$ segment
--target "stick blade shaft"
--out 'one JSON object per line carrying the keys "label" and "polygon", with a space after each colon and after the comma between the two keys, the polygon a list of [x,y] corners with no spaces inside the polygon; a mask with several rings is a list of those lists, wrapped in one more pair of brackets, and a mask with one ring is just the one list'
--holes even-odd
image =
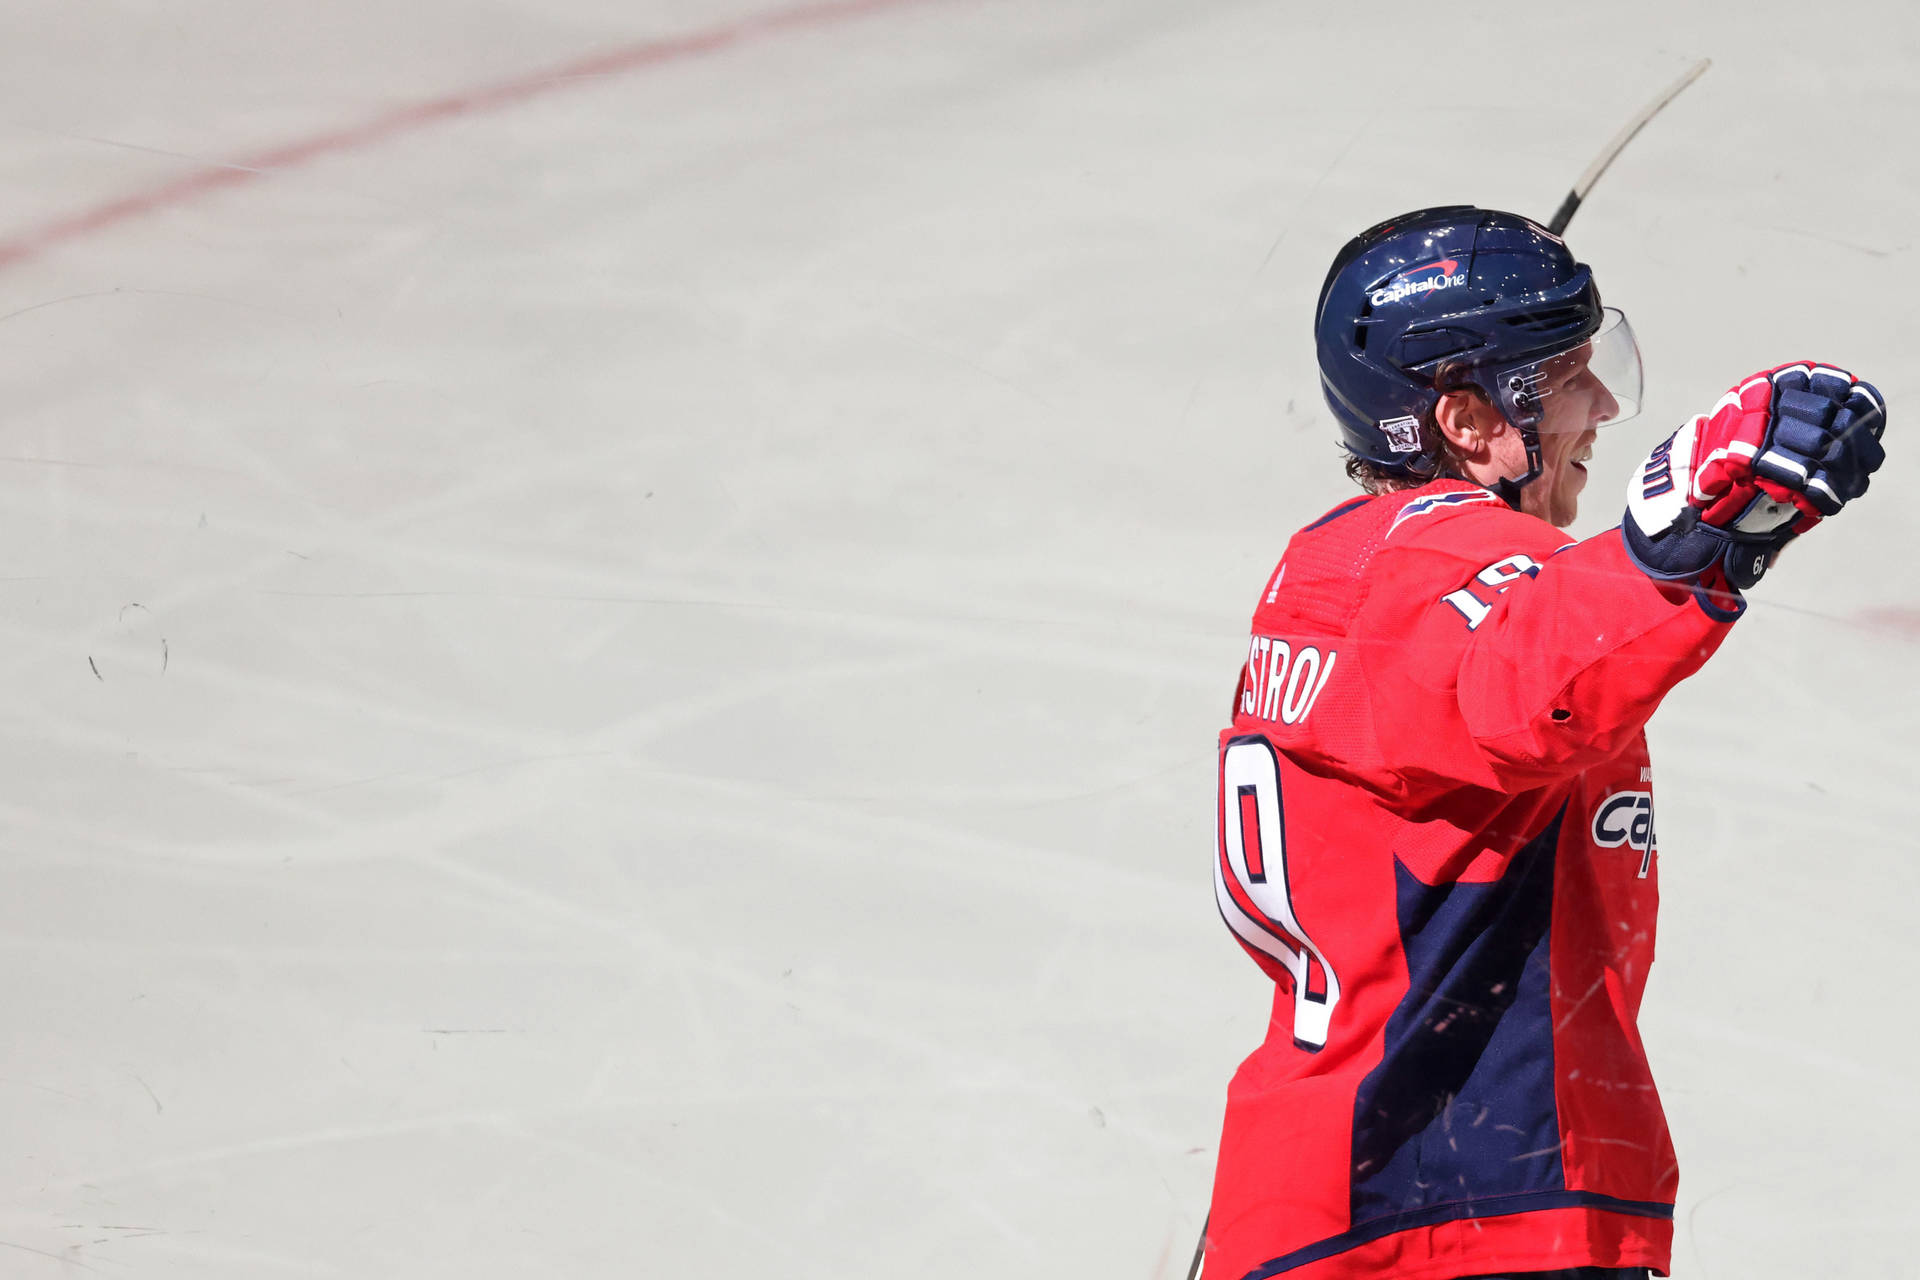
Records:
{"label": "stick blade shaft", "polygon": [[1582,174],[1554,216],[1549,229],[1557,235],[1562,233],[1585,197],[1626,145],[1669,103],[1711,67],[1711,58],[1701,58],[1691,65],[1654,99],[1645,106],[1619,131]]}

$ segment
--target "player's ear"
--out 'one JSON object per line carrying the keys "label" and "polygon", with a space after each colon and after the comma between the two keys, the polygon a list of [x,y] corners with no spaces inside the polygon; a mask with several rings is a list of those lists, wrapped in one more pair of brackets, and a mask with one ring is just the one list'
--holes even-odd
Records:
{"label": "player's ear", "polygon": [[1457,389],[1441,396],[1434,410],[1435,424],[1457,456],[1466,461],[1482,461],[1489,455],[1492,441],[1508,427],[1505,418],[1475,389]]}

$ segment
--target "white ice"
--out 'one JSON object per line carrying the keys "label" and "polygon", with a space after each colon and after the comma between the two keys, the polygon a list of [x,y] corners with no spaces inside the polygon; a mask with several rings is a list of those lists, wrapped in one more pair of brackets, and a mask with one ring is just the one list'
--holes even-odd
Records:
{"label": "white ice", "polygon": [[[1290,531],[1346,494],[1313,371],[1308,315],[1327,259],[1353,230],[1413,205],[1465,200],[1545,215],[1618,124],[1698,56],[1716,64],[1628,149],[1573,224],[1572,241],[1640,331],[1651,383],[1646,415],[1603,436],[1579,533],[1610,526],[1628,467],[1671,425],[1751,370],[1806,355],[1852,365],[1889,395],[1892,457],[1867,499],[1794,550],[1720,654],[1654,721],[1665,912],[1644,1028],[1683,1162],[1675,1274],[1729,1280],[1909,1275],[1920,1186],[1915,1013],[1916,458],[1920,21],[1909,4],[1356,5],[1153,0],[927,0],[786,28],[362,144],[49,243],[0,271],[0,953],[0,1277],[523,1277],[1177,1278],[1204,1214],[1225,1081],[1265,1031],[1268,988],[1216,919],[1209,881],[1213,752],[1255,596]],[[12,3],[0,49],[0,240],[413,103],[758,12],[740,0]]]}

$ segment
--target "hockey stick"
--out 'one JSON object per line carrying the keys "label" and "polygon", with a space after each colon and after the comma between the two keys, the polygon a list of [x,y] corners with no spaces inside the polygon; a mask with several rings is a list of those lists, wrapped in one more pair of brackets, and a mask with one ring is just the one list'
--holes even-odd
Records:
{"label": "hockey stick", "polygon": [[1195,1280],[1200,1273],[1206,1242],[1207,1229],[1210,1224],[1210,1212],[1203,1224],[1186,1279]]}
{"label": "hockey stick", "polygon": [[1575,183],[1549,223],[1549,229],[1556,235],[1562,234],[1588,193],[1617,156],[1645,125],[1681,92],[1709,69],[1712,60],[1703,58],[1693,64],[1654,100],[1641,110],[1611,141]]}

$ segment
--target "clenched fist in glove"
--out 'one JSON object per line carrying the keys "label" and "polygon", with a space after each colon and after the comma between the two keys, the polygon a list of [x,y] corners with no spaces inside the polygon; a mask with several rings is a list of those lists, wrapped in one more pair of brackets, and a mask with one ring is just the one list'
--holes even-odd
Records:
{"label": "clenched fist in glove", "polygon": [[1780,547],[1867,490],[1870,476],[1883,462],[1884,403],[1875,388],[1832,366],[1798,362],[1757,374],[1736,386],[1706,415],[1696,417],[1656,448],[1630,480],[1622,531],[1630,557],[1653,578],[1717,585],[1716,565],[1735,589],[1757,583]]}

